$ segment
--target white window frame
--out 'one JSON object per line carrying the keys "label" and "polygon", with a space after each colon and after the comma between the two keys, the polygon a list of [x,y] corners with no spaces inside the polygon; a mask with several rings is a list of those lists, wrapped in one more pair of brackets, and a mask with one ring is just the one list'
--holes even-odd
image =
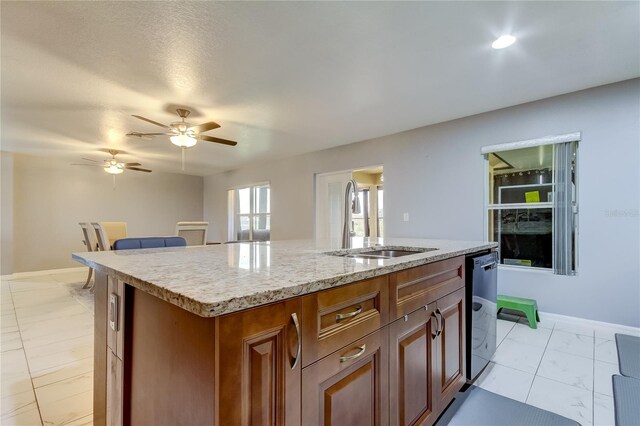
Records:
{"label": "white window frame", "polygon": [[[483,189],[484,204],[483,215],[483,234],[485,239],[489,240],[489,209],[505,206],[500,204],[493,204],[489,203],[489,167],[488,154],[514,150],[531,147],[569,142],[577,142],[579,147],[582,139],[580,131],[566,134],[546,136],[539,138],[486,146],[481,147],[481,153],[483,157],[483,170],[484,176],[483,180],[484,184]],[[533,271],[544,274],[553,275],[553,268],[546,268],[512,265],[507,265],[500,263],[498,269],[525,271]],[[511,203],[507,206],[514,209],[523,208],[531,209],[542,208],[549,208],[553,209],[553,203],[549,202],[534,203],[536,204],[518,203]],[[579,268],[579,214],[576,219],[575,232],[575,272],[570,276],[577,276]],[[579,178],[577,178],[575,194],[576,202],[576,206],[579,206]],[[579,171],[579,149],[576,149],[576,162]]]}
{"label": "white window frame", "polygon": [[[256,213],[255,196],[255,188],[268,187],[270,192],[270,181],[260,182],[247,185],[241,185],[234,187],[228,189],[228,235],[227,237],[229,241],[237,241],[237,234],[236,223],[240,223],[236,219],[245,216],[249,218],[249,241],[253,240],[254,224],[254,219],[257,217],[271,217],[271,206],[269,205],[269,213]],[[239,213],[238,208],[239,204],[236,199],[237,197],[238,191],[247,188],[250,190],[250,204],[249,213]],[[269,224],[269,233],[271,229]]]}

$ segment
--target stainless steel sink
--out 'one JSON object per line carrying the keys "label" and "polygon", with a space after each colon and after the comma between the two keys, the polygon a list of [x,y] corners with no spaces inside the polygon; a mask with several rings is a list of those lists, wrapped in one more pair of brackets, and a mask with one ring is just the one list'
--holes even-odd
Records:
{"label": "stainless steel sink", "polygon": [[400,257],[409,255],[418,254],[425,251],[419,250],[421,251],[406,250],[375,250],[373,251],[368,251],[362,254],[371,255],[375,255],[390,258]]}
{"label": "stainless steel sink", "polygon": [[438,250],[435,248],[416,248],[415,250],[411,250],[388,248],[383,248],[375,250],[366,250],[354,252],[332,252],[327,254],[349,258],[366,259],[387,259],[423,253],[429,251]]}

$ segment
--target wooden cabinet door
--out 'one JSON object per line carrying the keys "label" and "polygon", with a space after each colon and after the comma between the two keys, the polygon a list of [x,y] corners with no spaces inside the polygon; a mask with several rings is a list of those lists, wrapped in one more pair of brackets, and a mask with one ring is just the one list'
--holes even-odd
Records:
{"label": "wooden cabinet door", "polygon": [[107,365],[108,369],[107,378],[106,426],[119,426],[123,424],[123,365],[122,360],[115,355],[108,347],[107,350]]}
{"label": "wooden cabinet door", "polygon": [[389,391],[388,384],[388,326],[334,352],[302,370],[302,424],[311,425],[359,426],[388,424]]}
{"label": "wooden cabinet door", "polygon": [[452,400],[455,395],[465,383],[465,353],[464,349],[465,335],[465,289],[461,288],[437,301],[436,315],[439,319],[439,334],[437,340],[437,379],[434,383],[439,409],[443,410],[448,402]]}
{"label": "wooden cabinet door", "polygon": [[433,385],[437,363],[436,351],[437,335],[436,304],[433,303],[396,321],[390,325],[389,339],[390,345],[390,369],[389,373],[390,389],[390,424],[402,426],[411,425],[430,425],[434,423],[438,415],[437,399],[434,395]]}
{"label": "wooden cabinet door", "polygon": [[217,344],[216,357],[217,371],[216,401],[217,425],[300,425],[301,348],[300,325],[299,321],[301,309],[300,298],[295,298],[270,305],[227,315],[217,318],[216,327]]}

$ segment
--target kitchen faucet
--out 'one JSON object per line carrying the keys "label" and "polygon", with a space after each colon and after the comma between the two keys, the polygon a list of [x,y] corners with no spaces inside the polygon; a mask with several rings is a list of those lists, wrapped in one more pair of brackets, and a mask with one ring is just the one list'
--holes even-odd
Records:
{"label": "kitchen faucet", "polygon": [[347,183],[346,187],[344,203],[344,222],[342,240],[342,249],[351,248],[351,237],[355,235],[355,232],[353,226],[352,213],[360,213],[361,209],[358,194],[358,189],[356,181],[352,179]]}

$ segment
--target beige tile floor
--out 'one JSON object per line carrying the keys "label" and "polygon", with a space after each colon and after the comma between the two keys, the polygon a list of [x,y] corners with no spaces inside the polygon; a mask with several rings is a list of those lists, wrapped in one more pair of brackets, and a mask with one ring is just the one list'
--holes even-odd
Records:
{"label": "beige tile floor", "polygon": [[0,377],[1,381],[0,404],[2,425],[79,425],[92,424],[93,349],[93,318],[92,311],[72,296],[84,282],[87,273],[76,273],[56,274],[10,280],[2,279],[0,296],[1,308]]}
{"label": "beige tile floor", "polygon": [[[1,281],[1,371],[1,425],[86,425],[92,423],[93,320],[90,298],[81,289],[87,273],[79,272]],[[579,321],[557,322],[544,319],[535,331],[516,319],[498,321],[498,347],[493,361],[475,383],[490,391],[572,418],[584,425],[614,425],[611,375],[618,373],[614,335],[621,330],[611,327],[590,327]]]}

